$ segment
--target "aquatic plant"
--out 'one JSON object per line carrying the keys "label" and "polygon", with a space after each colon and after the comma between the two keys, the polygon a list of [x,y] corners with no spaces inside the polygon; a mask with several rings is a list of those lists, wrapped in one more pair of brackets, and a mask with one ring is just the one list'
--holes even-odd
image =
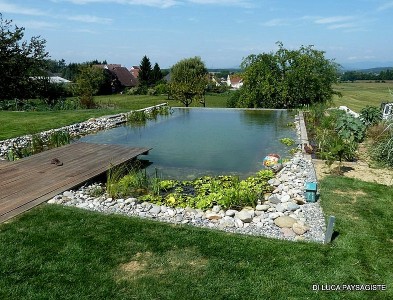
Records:
{"label": "aquatic plant", "polygon": [[295,144],[295,141],[293,139],[289,138],[282,138],[281,137],[280,142],[287,146],[291,146]]}
{"label": "aquatic plant", "polygon": [[246,206],[256,206],[257,200],[262,197],[264,193],[270,191],[270,185],[266,182],[275,176],[271,170],[263,170],[246,179],[241,180],[236,176],[204,176],[191,181],[163,180],[158,176],[157,171],[154,176],[147,175],[146,171],[133,169],[128,174],[123,177],[119,176],[123,171],[114,169],[108,173],[107,192],[111,197],[120,197],[133,196],[138,198],[143,201],[148,201],[159,205],[163,204],[174,207],[191,207],[206,210],[217,204],[226,209],[233,208],[240,208]]}

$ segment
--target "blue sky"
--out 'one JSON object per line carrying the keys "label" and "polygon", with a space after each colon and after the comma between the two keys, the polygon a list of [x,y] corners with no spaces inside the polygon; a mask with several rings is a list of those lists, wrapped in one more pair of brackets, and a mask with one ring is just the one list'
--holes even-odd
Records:
{"label": "blue sky", "polygon": [[64,59],[68,62],[82,62],[95,59],[102,60],[106,59],[109,63],[119,63],[127,67],[139,64],[143,55],[148,55],[153,65],[156,61],[162,68],[168,68],[181,59],[196,56],[200,56],[208,68],[226,68],[239,66],[243,58],[250,55],[277,50],[276,42],[281,40],[286,48],[295,49],[303,45],[314,45],[316,49],[325,51],[327,57],[345,66],[356,65],[368,67],[375,66],[393,66],[393,0],[335,0],[329,1],[303,0],[126,0],[0,0],[0,11],[5,19],[12,19],[16,25],[25,27],[26,38],[39,35],[47,41],[46,48],[53,59]]}

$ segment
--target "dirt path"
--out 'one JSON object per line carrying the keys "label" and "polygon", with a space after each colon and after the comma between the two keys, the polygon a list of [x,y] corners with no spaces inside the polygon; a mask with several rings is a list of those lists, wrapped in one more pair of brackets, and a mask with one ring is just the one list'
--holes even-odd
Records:
{"label": "dirt path", "polygon": [[[344,172],[343,176],[358,179],[364,181],[383,184],[389,186],[393,186],[393,170],[383,169],[371,168],[368,163],[361,160],[355,163],[343,163],[342,169]],[[325,176],[330,174],[329,168],[324,161],[320,160],[313,160],[314,165],[318,180],[322,179]],[[339,163],[334,163],[331,168],[333,171],[337,169]]]}

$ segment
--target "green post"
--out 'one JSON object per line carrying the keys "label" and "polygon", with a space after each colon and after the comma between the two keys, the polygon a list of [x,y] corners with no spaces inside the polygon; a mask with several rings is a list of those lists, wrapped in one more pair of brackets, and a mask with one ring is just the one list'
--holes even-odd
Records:
{"label": "green post", "polygon": [[330,216],[329,219],[326,232],[325,235],[325,239],[324,243],[326,244],[331,242],[333,231],[334,226],[335,222],[335,216]]}

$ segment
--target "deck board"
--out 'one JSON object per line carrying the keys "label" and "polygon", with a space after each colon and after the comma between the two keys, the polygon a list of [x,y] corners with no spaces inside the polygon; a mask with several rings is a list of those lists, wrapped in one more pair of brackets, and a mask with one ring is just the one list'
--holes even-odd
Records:
{"label": "deck board", "polygon": [[[147,154],[150,148],[136,148],[114,145],[108,145],[84,143],[75,143],[50,150],[13,162],[7,162],[0,164],[0,222],[7,220],[49,199],[58,194],[82,184],[90,179],[106,172],[110,167],[119,165],[123,163],[134,159],[140,155]],[[59,159],[63,164],[61,167],[50,163],[53,158]]]}

